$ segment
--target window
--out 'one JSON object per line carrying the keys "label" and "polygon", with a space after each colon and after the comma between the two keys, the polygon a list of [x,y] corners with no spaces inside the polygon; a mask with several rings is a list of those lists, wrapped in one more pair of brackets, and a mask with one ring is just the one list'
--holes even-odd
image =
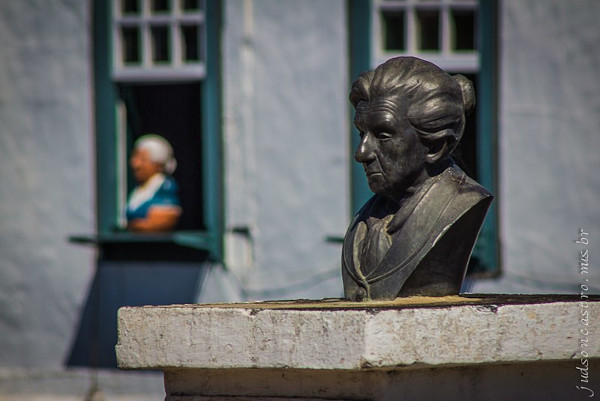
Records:
{"label": "window", "polygon": [[206,58],[204,41],[206,36],[205,13],[204,1],[174,0],[113,0],[113,47],[114,79],[119,82],[200,80],[205,77],[205,62]]}
{"label": "window", "polygon": [[[219,2],[206,2],[202,0],[108,0],[93,2],[94,36],[95,125],[97,157],[97,200],[98,240],[106,256],[118,248],[119,255],[131,254],[154,251],[157,244],[183,255],[180,247],[195,250],[213,260],[220,260],[222,251],[220,140],[220,101],[218,44]],[[128,167],[128,161],[133,143],[140,135],[156,132],[168,139],[173,147],[178,163],[174,176],[179,184],[183,213],[176,232],[157,236],[146,236],[122,231],[123,215],[127,195],[133,186]],[[172,258],[164,253],[161,257]]]}
{"label": "window", "polygon": [[[209,262],[220,262],[222,257],[222,241],[220,143],[220,107],[218,41],[220,2],[193,0],[98,0],[92,2],[93,28],[94,126],[96,145],[96,185],[97,233],[70,237],[74,243],[92,244],[97,247],[97,267],[80,320],[79,328],[67,361],[68,366],[116,367],[115,349],[117,328],[117,311],[120,306],[155,305],[196,302]],[[141,134],[157,133],[167,138],[173,147],[178,166],[174,176],[178,183],[183,212],[179,226],[175,232],[156,234],[137,234],[120,229],[127,195],[134,185],[127,165],[133,143]]]}
{"label": "window", "polygon": [[[496,21],[495,2],[491,0],[353,0],[348,2],[349,11],[351,62],[351,80],[355,79],[361,72],[371,69],[395,56],[415,56],[429,61],[451,73],[462,73],[474,83],[477,95],[476,112],[469,117],[466,129],[456,154],[457,162],[468,174],[497,195],[495,151],[496,114],[495,83],[495,32]],[[489,212],[475,247],[469,268],[469,274],[491,276],[499,273],[496,205],[494,201]],[[360,165],[352,163],[352,207],[355,213],[372,194],[369,189]],[[352,149],[357,148],[359,140],[358,133],[352,128]]]}
{"label": "window", "polygon": [[393,56],[410,55],[429,60],[449,72],[476,73],[479,69],[477,24],[478,2],[474,0],[375,0],[372,16],[373,33],[373,64],[377,66]]}

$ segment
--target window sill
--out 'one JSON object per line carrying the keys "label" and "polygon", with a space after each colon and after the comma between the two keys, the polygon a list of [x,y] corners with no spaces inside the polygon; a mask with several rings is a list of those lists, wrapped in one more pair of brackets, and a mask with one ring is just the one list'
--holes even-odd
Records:
{"label": "window sill", "polygon": [[216,239],[212,233],[204,231],[176,231],[168,233],[143,233],[121,232],[113,232],[84,235],[73,235],[68,238],[69,242],[77,244],[98,246],[113,245],[140,244],[172,244],[198,250],[213,251],[216,246]]}

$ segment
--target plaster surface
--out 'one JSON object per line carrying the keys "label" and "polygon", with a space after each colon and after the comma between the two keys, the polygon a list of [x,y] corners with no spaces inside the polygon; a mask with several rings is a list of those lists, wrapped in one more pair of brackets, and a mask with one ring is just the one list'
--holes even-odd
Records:
{"label": "plaster surface", "polygon": [[93,270],[93,250],[68,244],[67,237],[76,232],[91,232],[94,224],[93,183],[93,137],[91,131],[91,106],[89,48],[86,34],[88,27],[87,3],[76,0],[53,2],[31,0],[0,2],[0,299],[0,367],[19,367],[58,368],[67,352]]}
{"label": "plaster surface", "polygon": [[[95,224],[94,137],[92,130],[92,80],[90,1],[72,0],[51,1],[39,0],[0,1],[0,400],[83,400],[89,388],[92,374],[89,369],[67,370],[64,366],[76,334],[80,317],[94,272],[95,252],[93,248],[69,244],[69,235],[93,232]],[[161,400],[165,397],[160,378],[148,373],[111,371],[98,374],[98,382],[108,399],[131,400]]]}
{"label": "plaster surface", "polygon": [[496,200],[499,211],[503,275],[497,280],[474,281],[473,292],[507,293],[579,293],[581,284],[588,284],[589,292],[600,293],[600,271],[594,267],[585,283],[580,276],[578,255],[581,247],[574,243],[580,228],[590,233],[590,250],[597,252],[600,235],[600,216],[597,205],[600,192],[600,176],[597,172],[600,161],[600,134],[600,81],[597,76],[600,54],[597,44],[600,40],[600,27],[596,21],[600,11],[600,2],[592,0],[565,1],[559,0],[539,1],[504,0],[499,7],[499,31],[498,137],[499,189]]}
{"label": "plaster surface", "polygon": [[340,0],[309,0],[300,2],[292,0],[233,0],[224,3],[223,50],[224,136],[226,255],[227,271],[217,271],[207,277],[201,302],[333,297],[341,295],[341,280],[339,276],[339,247],[326,241],[327,235],[342,235],[348,223],[349,213],[347,63],[345,2]]}
{"label": "plaster surface", "polygon": [[124,401],[160,401],[164,400],[163,372],[147,371],[130,371],[102,370],[95,372],[81,368],[65,370],[61,369],[19,368],[0,368],[0,401],[61,401],[84,400],[91,388],[94,381],[107,400]]}

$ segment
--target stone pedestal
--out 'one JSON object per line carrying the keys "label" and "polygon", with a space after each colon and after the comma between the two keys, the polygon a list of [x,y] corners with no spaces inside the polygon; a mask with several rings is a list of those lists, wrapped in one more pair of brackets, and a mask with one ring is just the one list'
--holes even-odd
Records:
{"label": "stone pedestal", "polygon": [[[235,400],[434,400],[520,400],[587,399],[592,390],[600,398],[600,299],[588,299],[583,304],[578,297],[503,296],[479,298],[474,297],[412,298],[365,304],[327,300],[316,302],[276,302],[237,304],[130,307],[119,309],[118,366],[127,369],[159,369],[165,372],[166,401]],[[586,326],[582,320],[584,310],[588,319]]]}

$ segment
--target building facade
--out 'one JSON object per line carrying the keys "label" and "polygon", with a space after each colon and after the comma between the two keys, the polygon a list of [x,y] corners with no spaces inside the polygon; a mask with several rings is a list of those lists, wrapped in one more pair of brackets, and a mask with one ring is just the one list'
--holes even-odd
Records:
{"label": "building facade", "polygon": [[[180,148],[192,151],[179,159],[181,186],[190,181],[188,225],[164,241],[175,246],[175,256],[193,248],[192,263],[203,272],[194,282],[193,301],[201,302],[340,297],[342,293],[339,265],[341,238],[364,191],[355,173],[348,88],[357,73],[396,53],[428,55],[449,69],[468,74],[481,74],[478,123],[483,127],[473,152],[478,171],[496,196],[490,240],[493,245],[489,274],[471,275],[464,291],[491,293],[580,293],[581,283],[578,236],[583,229],[593,250],[600,226],[595,200],[600,196],[599,160],[600,84],[595,74],[600,63],[600,30],[595,23],[600,4],[593,0],[540,2],[515,0],[458,2],[469,7],[456,11],[449,0],[423,8],[390,9],[394,2],[339,0],[113,1],[54,1],[26,0],[0,3],[0,268],[0,399],[19,399],[25,393],[81,398],[95,377],[86,369],[68,369],[68,360],[84,326],[84,315],[103,263],[109,261],[118,272],[145,261],[136,250],[121,265],[106,256],[114,245],[126,250],[130,243],[155,245],[114,232],[128,187],[126,165],[132,139],[145,128],[143,115],[152,115],[151,100],[177,117],[185,105],[193,105],[191,139],[181,140]],[[162,385],[153,375],[132,375],[110,369],[99,372],[100,387],[107,393],[161,397]],[[588,291],[600,293],[600,273],[590,262]],[[117,272],[105,285],[125,288]],[[149,68],[131,72],[126,65],[147,63]],[[130,32],[145,39],[132,46]],[[440,60],[436,53],[458,57]],[[467,34],[456,26],[471,27]]]}

